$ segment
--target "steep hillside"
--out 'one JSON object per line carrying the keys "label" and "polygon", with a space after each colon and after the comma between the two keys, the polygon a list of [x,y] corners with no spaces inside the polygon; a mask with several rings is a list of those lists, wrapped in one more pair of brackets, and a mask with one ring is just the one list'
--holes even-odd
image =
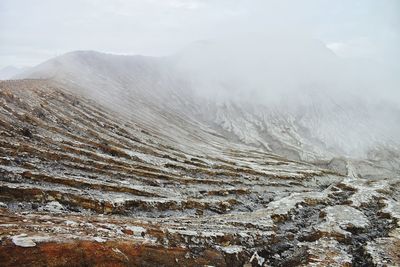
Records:
{"label": "steep hillside", "polygon": [[[400,110],[396,103],[367,99],[350,91],[344,96],[333,94],[323,87],[325,80],[321,82],[321,88],[308,87],[302,90],[286,89],[280,85],[276,89],[275,100],[269,100],[259,94],[271,94],[272,89],[258,89],[253,92],[257,100],[252,99],[247,91],[240,90],[237,86],[257,86],[263,88],[264,80],[254,84],[231,77],[232,73],[240,72],[242,76],[255,80],[259,79],[260,74],[252,74],[252,70],[243,69],[227,72],[218,62],[211,57],[216,54],[224,54],[218,50],[205,53],[200,62],[198,58],[199,48],[195,47],[172,57],[164,58],[153,58],[138,56],[119,56],[89,51],[72,52],[44,63],[23,74],[21,77],[53,79],[61,83],[74,92],[95,100],[115,111],[153,129],[160,129],[159,133],[167,136],[178,143],[191,146],[192,142],[187,136],[195,136],[200,140],[210,140],[208,135],[203,136],[203,131],[197,132],[198,127],[214,135],[228,137],[230,141],[247,144],[291,159],[320,163],[327,167],[333,158],[341,158],[346,166],[348,161],[353,161],[352,165],[359,165],[361,159],[364,167],[357,171],[363,175],[398,175],[400,164]],[[321,62],[333,70],[341,68],[341,61],[318,44],[312,49],[321,51],[314,64]],[[248,59],[250,66],[264,64],[263,60],[255,63]],[[337,170],[344,174],[348,172],[348,167]],[[235,65],[235,61],[227,61],[228,66]],[[210,65],[215,67],[205,72]],[[306,66],[297,66],[294,71]],[[272,59],[278,62],[277,56]],[[306,83],[298,80],[299,84]],[[290,77],[295,80],[300,78]]]}
{"label": "steep hillside", "polygon": [[367,179],[345,177],[309,164],[291,161],[245,145],[236,144],[221,136],[217,136],[198,127],[195,135],[187,136],[184,142],[176,143],[169,134],[160,134],[160,128],[153,129],[120,114],[87,98],[70,93],[71,89],[52,81],[34,80],[0,82],[1,183],[0,188],[1,235],[0,258],[4,266],[48,265],[53,267],[61,262],[80,265],[107,264],[138,266],[201,266],[205,265],[224,266],[261,265],[265,262],[274,266],[315,264],[340,266],[370,264],[384,260],[398,264],[399,227],[397,223],[400,217],[398,203],[399,179]]}
{"label": "steep hillside", "polygon": [[[399,265],[400,199],[398,128],[396,123],[399,119],[398,107],[392,103],[382,104],[352,97],[344,99],[319,91],[266,102],[261,96],[256,102],[236,87],[251,85],[241,79],[229,84],[221,76],[236,81],[216,65],[210,71],[212,78],[202,70],[210,65],[208,57],[197,66],[191,58],[196,47],[172,57],[158,58],[135,56],[120,56],[88,51],[72,52],[50,60],[18,76],[25,79],[0,82],[0,262],[6,266],[55,266],[59,264],[84,266],[100,264],[123,266],[365,266],[385,263]],[[313,49],[321,49],[317,63],[325,59],[337,66],[337,58],[313,42]],[[258,78],[249,72],[242,75],[253,80]],[[234,68],[232,63],[225,68]]]}

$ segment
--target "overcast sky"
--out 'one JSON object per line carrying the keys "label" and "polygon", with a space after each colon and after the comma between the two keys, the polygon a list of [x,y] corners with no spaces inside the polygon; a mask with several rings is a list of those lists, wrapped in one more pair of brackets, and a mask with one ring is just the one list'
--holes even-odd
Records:
{"label": "overcast sky", "polygon": [[123,54],[167,55],[178,51],[190,43],[199,40],[218,38],[222,35],[239,32],[249,32],[262,33],[265,29],[286,32],[300,32],[322,41],[337,54],[344,57],[361,57],[383,62],[399,70],[398,65],[400,41],[400,1],[396,0],[279,0],[273,1],[261,0],[86,0],[0,0],[0,68],[8,65],[23,66],[32,66],[54,56],[73,50],[95,50]]}

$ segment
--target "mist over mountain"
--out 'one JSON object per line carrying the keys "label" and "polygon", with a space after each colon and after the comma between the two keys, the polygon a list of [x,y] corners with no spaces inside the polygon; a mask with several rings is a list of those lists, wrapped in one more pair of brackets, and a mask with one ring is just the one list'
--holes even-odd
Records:
{"label": "mist over mountain", "polygon": [[[122,56],[88,51],[71,52],[43,63],[20,76],[26,78],[46,78],[80,87],[78,91],[107,105],[116,111],[163,131],[171,136],[178,141],[181,137],[176,131],[187,135],[197,131],[195,125],[202,125],[222,135],[229,134],[231,139],[295,159],[311,161],[341,157],[359,159],[376,159],[376,155],[386,158],[381,150],[389,150],[398,156],[400,129],[400,111],[397,98],[387,97],[393,89],[394,83],[389,76],[385,76],[375,63],[340,58],[319,41],[296,36],[251,36],[235,37],[218,40],[196,42],[177,54],[167,57]],[[176,117],[185,118],[177,124]],[[171,116],[165,117],[165,112]]]}
{"label": "mist over mountain", "polygon": [[397,83],[397,77],[389,73],[389,68],[375,61],[366,59],[347,59],[339,57],[323,43],[318,40],[294,34],[290,35],[282,33],[254,34],[249,33],[245,35],[235,35],[220,39],[194,43],[176,55],[178,70],[185,71],[184,75],[196,80],[194,85],[200,93],[210,94],[213,98],[215,93],[228,92],[222,98],[238,97],[249,101],[267,104],[281,101],[282,99],[300,101],[305,95],[320,93],[342,101],[349,96],[370,100],[379,101],[383,99],[395,101],[399,100],[388,95],[396,95]]}
{"label": "mist over mountain", "polygon": [[[10,267],[16,262],[39,262],[64,259],[69,262],[80,262],[82,255],[89,255],[82,265],[120,261],[119,254],[124,252],[123,265],[166,264],[185,266],[242,266],[247,263],[262,267],[265,261],[272,266],[301,266],[318,261],[327,266],[355,265],[364,266],[382,262],[381,255],[396,264],[398,243],[400,152],[399,138],[400,112],[396,100],[378,92],[380,81],[389,86],[380,91],[390,93],[395,82],[379,73],[374,63],[343,60],[315,39],[274,38],[270,40],[264,38],[198,42],[169,57],[123,56],[90,51],[74,51],[51,59],[18,75],[18,80],[0,81],[0,154],[0,213],[12,235],[0,249],[0,260]],[[22,258],[16,249],[28,248],[36,252]],[[42,246],[51,247],[50,254]]]}
{"label": "mist over mountain", "polygon": [[[251,0],[0,0],[0,267],[62,266],[271,267],[332,267],[400,266],[400,0],[352,0]],[[35,66],[28,68],[17,68],[12,66]]]}

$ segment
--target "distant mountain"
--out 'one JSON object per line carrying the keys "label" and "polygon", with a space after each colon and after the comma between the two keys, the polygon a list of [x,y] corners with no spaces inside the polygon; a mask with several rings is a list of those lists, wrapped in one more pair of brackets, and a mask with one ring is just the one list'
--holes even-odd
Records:
{"label": "distant mountain", "polygon": [[16,68],[18,67],[12,66],[8,66],[1,69],[0,70],[0,80],[4,80],[11,79],[15,76],[19,74],[20,74],[28,69],[28,67]]}

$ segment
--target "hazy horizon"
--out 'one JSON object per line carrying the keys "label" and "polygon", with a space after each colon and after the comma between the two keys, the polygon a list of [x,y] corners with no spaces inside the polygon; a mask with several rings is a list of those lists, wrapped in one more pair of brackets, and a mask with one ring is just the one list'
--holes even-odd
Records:
{"label": "hazy horizon", "polygon": [[0,3],[0,68],[12,65],[18,67],[36,65],[52,57],[76,50],[92,50],[117,54],[164,56],[176,53],[191,43],[201,40],[217,39],[235,33],[263,33],[271,30],[288,34],[295,33],[319,40],[327,47],[341,57],[373,60],[394,71],[399,71],[395,58],[399,58],[400,37],[399,33],[400,17],[400,2],[394,0],[376,1],[319,1],[313,0],[295,1],[252,1],[251,6],[245,1],[179,0],[159,1],[155,0],[137,1],[97,1],[89,0],[55,1],[46,0],[42,1],[5,0]]}

